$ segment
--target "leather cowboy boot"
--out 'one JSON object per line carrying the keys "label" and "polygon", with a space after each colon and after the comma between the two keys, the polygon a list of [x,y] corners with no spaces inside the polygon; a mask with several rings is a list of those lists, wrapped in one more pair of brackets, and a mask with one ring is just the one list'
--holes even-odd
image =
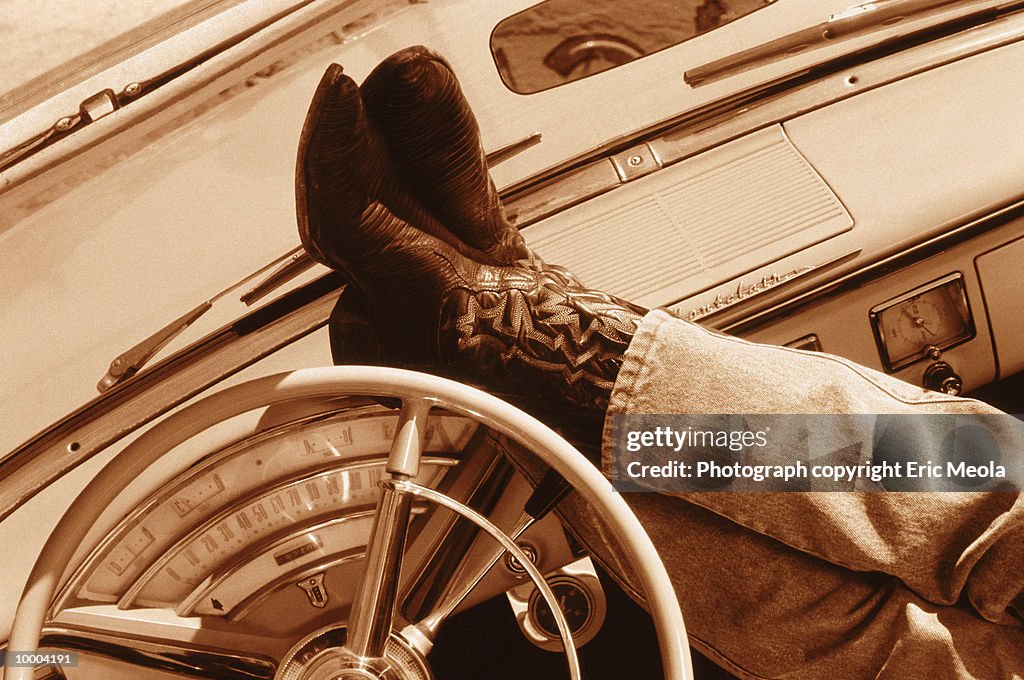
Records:
{"label": "leather cowboy boot", "polygon": [[[416,162],[442,166],[454,159],[481,157],[475,122],[466,110],[476,148],[462,140],[464,127],[437,134],[416,160],[408,157],[417,150],[411,134],[400,135],[403,119],[396,116],[381,124],[367,116],[359,90],[338,66],[330,66],[316,92],[300,140],[297,187],[300,234],[305,245],[317,258],[342,272],[361,295],[384,363],[447,372],[495,391],[524,394],[603,414],[625,350],[644,310],[611,296],[583,289],[542,265],[524,266],[515,238],[509,238],[507,222],[496,217],[492,206],[460,205],[458,187],[472,187],[471,195],[493,196],[500,212],[489,178],[483,181],[473,173],[486,173],[481,161],[469,164],[470,172],[440,173],[437,186],[407,175],[425,169]],[[390,98],[382,75],[371,81],[375,109]],[[408,65],[398,58],[380,72],[391,76],[395,67]]]}
{"label": "leather cowboy boot", "polygon": [[[306,193],[328,187],[337,194],[339,200],[329,209],[335,211],[360,209],[369,196],[388,205],[390,210],[401,219],[417,225],[420,230],[434,236],[453,247],[476,257],[484,257],[482,253],[468,247],[435,218],[416,200],[403,179],[395,171],[386,145],[373,124],[364,114],[357,86],[344,74],[341,66],[332,63],[325,72],[309,109],[300,139],[296,190],[299,234],[304,245],[312,257],[325,264],[330,264],[326,255],[317,246],[323,240],[318,230],[331,221],[318,218],[318,205],[307,205]],[[347,158],[358,164],[358,172],[350,172],[354,167],[344,166]],[[337,91],[333,97],[323,96],[333,86]],[[303,172],[303,165],[309,165],[313,172]],[[314,144],[310,138],[315,133],[319,140]],[[306,186],[308,181],[318,182],[318,186]]]}
{"label": "leather cowboy boot", "polygon": [[509,264],[529,257],[530,253],[518,231],[507,222],[494,185],[490,177],[476,119],[448,62],[438,54],[421,45],[403,50],[387,58],[373,70],[360,87],[368,116],[373,120],[389,148],[396,172],[402,176],[417,199],[437,218],[465,242],[492,257],[496,263]]}
{"label": "leather cowboy boot", "polygon": [[412,46],[391,55],[375,68],[360,87],[368,116],[374,121],[390,152],[395,169],[423,205],[465,243],[478,249],[499,264],[519,264],[563,278],[567,285],[583,287],[572,273],[563,268],[547,264],[529,248],[518,230],[509,223],[490,174],[477,120],[449,63],[439,54],[423,46]]}

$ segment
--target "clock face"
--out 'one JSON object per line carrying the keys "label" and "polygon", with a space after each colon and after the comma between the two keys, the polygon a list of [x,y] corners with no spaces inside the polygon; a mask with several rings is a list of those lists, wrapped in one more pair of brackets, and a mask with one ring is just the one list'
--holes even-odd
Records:
{"label": "clock face", "polygon": [[871,318],[881,357],[887,370],[891,372],[927,357],[932,350],[944,350],[974,336],[974,330],[961,275],[955,274],[910,292],[871,309]]}

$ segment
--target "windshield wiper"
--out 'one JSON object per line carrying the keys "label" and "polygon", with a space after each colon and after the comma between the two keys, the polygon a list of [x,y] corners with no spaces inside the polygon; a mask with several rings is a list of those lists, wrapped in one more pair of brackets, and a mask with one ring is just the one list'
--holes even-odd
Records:
{"label": "windshield wiper", "polygon": [[918,31],[932,29],[944,24],[963,20],[981,14],[997,12],[1022,3],[1002,1],[954,0],[877,0],[852,6],[814,26],[800,30],[686,71],[683,82],[695,87],[746,71],[771,61],[783,58],[814,48],[855,37],[868,31],[926,17],[931,14],[943,14],[936,22],[917,27]]}
{"label": "windshield wiper", "polygon": [[[299,245],[208,299],[119,355],[112,360],[105,375],[97,382],[97,390],[102,393],[139,372],[158,352],[212,308],[215,302],[259,276],[270,272],[265,278],[241,295],[239,299],[248,307],[310,269],[316,264],[301,245]],[[492,168],[542,141],[542,133],[536,132],[521,139],[487,153],[486,158],[488,166]]]}
{"label": "windshield wiper", "polygon": [[[106,373],[97,384],[98,391],[103,393],[119,383],[133,376],[164,347],[188,328],[213,307],[214,303],[238,288],[274,267],[279,267],[271,276],[278,286],[300,274],[314,265],[313,261],[307,257],[301,245],[296,247],[211,297],[116,357],[111,362]],[[252,289],[241,299],[248,305],[263,295],[254,295],[256,289]],[[279,273],[287,268],[289,276],[285,278]]]}

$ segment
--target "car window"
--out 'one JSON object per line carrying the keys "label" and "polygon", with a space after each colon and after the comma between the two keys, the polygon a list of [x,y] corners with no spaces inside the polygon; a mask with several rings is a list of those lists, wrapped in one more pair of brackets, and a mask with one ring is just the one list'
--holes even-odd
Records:
{"label": "car window", "polygon": [[776,0],[649,0],[640,3],[617,0],[548,0],[502,20],[490,36],[492,53],[505,85],[517,93],[530,94],[593,75],[674,45],[721,26],[770,4]]}
{"label": "car window", "polygon": [[42,12],[37,0],[5,0],[0,25],[0,36],[4,41],[0,53],[0,120],[6,119],[51,96],[185,28],[242,0],[147,0],[141,3],[130,0],[50,0]]}

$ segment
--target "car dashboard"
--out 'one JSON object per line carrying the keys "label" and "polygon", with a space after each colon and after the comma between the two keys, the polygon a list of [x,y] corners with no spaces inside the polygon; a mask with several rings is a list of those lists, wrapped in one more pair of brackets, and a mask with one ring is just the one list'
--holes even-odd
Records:
{"label": "car dashboard", "polygon": [[[1024,87],[1017,73],[1024,57],[1024,19],[1015,3],[996,3],[979,19],[916,32],[894,26],[720,76],[691,73],[751,40],[801,28],[806,5],[778,2],[698,38],[565,85],[522,95],[501,79],[487,38],[498,23],[533,2],[475,4],[448,2],[267,3],[257,21],[240,5],[214,20],[249,26],[234,43],[133,104],[120,103],[71,136],[2,169],[0,233],[6,295],[0,320],[12,356],[3,386],[5,458],[0,463],[0,539],[23,548],[6,556],[0,639],[5,639],[28,571],[64,510],[99,471],[162,418],[214,391],[281,371],[331,364],[327,320],[344,282],[317,264],[279,282],[272,274],[295,260],[294,149],[309,97],[325,65],[338,60],[359,81],[388,52],[424,42],[449,57],[479,118],[508,216],[544,260],[568,267],[590,286],[748,340],[832,353],[927,388],[960,395],[999,382],[1024,370],[1024,310],[1016,267],[1024,252]],[[39,677],[150,677],[311,678],[309,665],[351,614],[386,458],[400,417],[387,399],[341,397],[278,404],[218,426],[160,458],[99,513],[60,580],[44,631],[46,644],[81,653],[82,667],[41,669]],[[633,621],[643,600],[617,556],[569,506],[538,521],[522,539],[574,614],[576,632],[606,654],[626,635],[653,640],[649,620]],[[431,420],[417,482],[485,510],[496,524],[512,525],[544,474],[516,444],[462,413],[437,411]],[[556,635],[521,567],[507,558],[458,606],[459,636],[438,640],[437,677],[468,677],[460,663],[473,647],[503,673],[506,662],[476,637],[478,624],[495,622],[552,661],[551,677],[565,677]],[[487,551],[462,521],[418,500],[412,505],[401,612],[411,621],[438,606],[460,570]],[[18,115],[1,129],[16,135],[68,108],[88,113],[77,91]],[[96,382],[126,349],[153,343],[148,364],[96,389]],[[589,662],[597,678],[617,665],[600,655]],[[116,76],[134,84],[130,60]],[[154,330],[176,331],[153,344]]]}
{"label": "car dashboard", "polygon": [[[767,101],[724,119],[687,123],[569,173],[568,177],[536,189],[534,195],[559,196],[570,206],[576,191],[592,198],[533,223],[548,208],[548,201],[524,196],[522,210],[513,199],[511,213],[521,219],[532,246],[550,261],[563,262],[597,287],[651,307],[667,307],[680,316],[758,341],[830,352],[931,389],[971,390],[1017,373],[1022,366],[1015,320],[1022,311],[1012,292],[1017,275],[1010,263],[1020,247],[1017,109],[1024,96],[1010,74],[1021,47],[1009,45],[879,86],[879,64],[840,70],[812,86],[831,93],[836,102],[801,114],[805,94],[797,87],[789,102]],[[930,368],[947,363],[957,376],[944,384]],[[601,171],[612,179],[595,191]]]}

